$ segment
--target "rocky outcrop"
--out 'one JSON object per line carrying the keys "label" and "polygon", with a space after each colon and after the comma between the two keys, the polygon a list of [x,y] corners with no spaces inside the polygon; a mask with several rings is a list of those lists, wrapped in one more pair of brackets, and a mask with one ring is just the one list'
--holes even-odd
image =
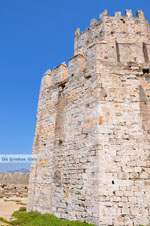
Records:
{"label": "rocky outcrop", "polygon": [[17,184],[28,185],[29,179],[29,172],[25,172],[19,171],[17,172],[10,171],[6,172],[0,172],[0,184],[15,184],[15,185]]}

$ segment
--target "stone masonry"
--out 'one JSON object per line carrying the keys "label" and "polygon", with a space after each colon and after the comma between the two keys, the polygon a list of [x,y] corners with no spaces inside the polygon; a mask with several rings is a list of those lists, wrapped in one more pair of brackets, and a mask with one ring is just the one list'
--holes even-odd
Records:
{"label": "stone masonry", "polygon": [[68,68],[64,62],[52,69],[52,73],[49,69],[42,77],[33,147],[33,154],[37,155],[37,163],[33,162],[31,166],[28,199],[28,211],[32,210],[44,213],[51,213],[63,219],[78,220],[85,221],[100,226],[133,226],[146,225],[150,223],[150,66],[149,62],[150,54],[150,26],[142,11],[138,10],[135,17],[132,16],[132,11],[127,9],[123,17],[120,12],[115,12],[113,17],[108,15],[106,9],[100,16],[100,20],[92,19],[88,28],[81,33],[79,28],[75,31],[74,48],[74,54],[69,60]]}

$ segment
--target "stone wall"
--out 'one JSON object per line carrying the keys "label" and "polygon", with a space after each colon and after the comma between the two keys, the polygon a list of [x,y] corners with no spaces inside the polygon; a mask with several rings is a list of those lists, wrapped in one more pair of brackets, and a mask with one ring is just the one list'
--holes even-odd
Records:
{"label": "stone wall", "polygon": [[137,11],[137,16],[133,19],[131,10],[127,10],[125,16],[121,16],[121,12],[116,12],[113,17],[109,17],[106,10],[100,16],[100,20],[92,19],[90,26],[80,34],[79,28],[75,31],[74,54],[69,61],[68,69],[65,62],[54,68],[52,72],[48,70],[42,77],[33,147],[33,154],[37,154],[38,158],[37,163],[33,162],[31,166],[28,200],[28,211],[33,210],[45,213],[52,213],[61,218],[66,219],[86,221],[98,225],[104,226],[113,225],[117,226],[122,225],[138,226],[140,224],[149,224],[150,218],[150,143],[150,90],[149,75],[150,67],[149,63],[150,51],[150,31],[148,22],[144,18],[143,11]]}
{"label": "stone wall", "polygon": [[[100,80],[101,87],[105,92],[105,98],[99,96],[99,143],[101,144],[100,153],[99,169],[101,181],[99,188],[100,192],[99,198],[100,202],[100,223],[103,225],[147,225],[150,221],[150,170],[150,152],[149,129],[150,131],[149,122],[150,117],[149,110],[149,99],[150,85],[144,78],[142,70],[140,66],[136,64],[125,67],[121,66],[121,67],[106,65],[103,73],[101,73]],[[106,67],[107,67],[107,73],[105,73]]]}
{"label": "stone wall", "polygon": [[28,193],[28,185],[14,184],[0,184],[0,198],[15,198],[13,197],[22,198],[27,197]]}

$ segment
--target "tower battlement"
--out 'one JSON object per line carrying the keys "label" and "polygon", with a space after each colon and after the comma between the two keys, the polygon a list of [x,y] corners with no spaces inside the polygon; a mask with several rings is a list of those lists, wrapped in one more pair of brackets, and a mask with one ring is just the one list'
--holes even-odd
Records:
{"label": "tower battlement", "polygon": [[[114,12],[114,16],[113,17],[118,17],[121,18],[119,17],[125,18],[126,17],[130,18],[133,17],[132,14],[132,10],[126,10],[125,13],[125,15],[122,15],[120,11]],[[144,12],[141,10],[137,10],[136,13],[136,17],[134,18],[138,18],[143,19],[146,18],[144,16]],[[102,19],[107,16],[108,17],[109,16],[110,18],[109,14],[108,16],[108,12],[106,9],[105,11],[99,14],[99,19]],[[112,15],[111,17],[112,18]]]}
{"label": "tower battlement", "polygon": [[[121,16],[121,12],[115,12],[113,16],[108,16],[107,9],[102,13],[100,13],[98,22],[95,18],[90,21],[90,26],[81,33],[78,27],[75,32],[74,43],[74,54],[80,53],[87,54],[87,48],[94,43],[98,43],[102,41],[106,41],[107,45],[105,47],[108,53],[104,60],[108,58],[108,61],[112,61],[112,59],[119,59],[116,53],[120,54],[121,61],[136,61],[135,56],[138,51],[141,59],[143,43],[145,43],[147,46],[149,54],[150,54],[150,26],[147,20],[145,20],[144,14],[142,10],[137,10],[136,17],[132,17],[132,10],[125,10],[125,16]],[[137,59],[139,63],[143,60]],[[127,54],[125,54],[127,48]],[[118,43],[117,45],[116,47],[116,43]],[[120,53],[119,51],[120,48]]]}

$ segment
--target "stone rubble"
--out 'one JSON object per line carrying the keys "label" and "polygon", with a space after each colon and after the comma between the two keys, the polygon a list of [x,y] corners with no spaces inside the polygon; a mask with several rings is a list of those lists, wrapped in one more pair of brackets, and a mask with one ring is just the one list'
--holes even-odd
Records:
{"label": "stone rubble", "polygon": [[18,184],[20,185],[16,184],[18,185],[12,184],[0,184],[0,198],[4,198],[5,199],[13,197],[13,198],[16,197],[21,197],[19,198],[27,197],[28,195],[28,185],[24,185]]}

